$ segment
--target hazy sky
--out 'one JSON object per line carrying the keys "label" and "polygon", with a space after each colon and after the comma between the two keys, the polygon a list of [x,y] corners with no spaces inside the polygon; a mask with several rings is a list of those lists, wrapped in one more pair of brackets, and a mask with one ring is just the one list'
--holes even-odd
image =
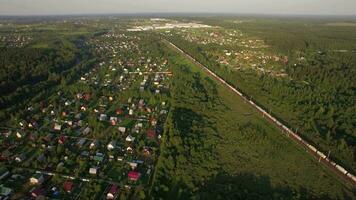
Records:
{"label": "hazy sky", "polygon": [[142,13],[165,12],[216,12],[233,13],[272,14],[301,14],[324,15],[356,15],[356,0],[0,0],[0,15],[27,15],[82,14],[126,13]]}

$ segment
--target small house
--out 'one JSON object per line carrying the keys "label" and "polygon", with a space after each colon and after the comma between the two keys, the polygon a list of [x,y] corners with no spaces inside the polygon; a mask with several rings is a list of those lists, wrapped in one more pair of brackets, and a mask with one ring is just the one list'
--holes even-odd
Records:
{"label": "small house", "polygon": [[107,119],[107,115],[105,114],[100,114],[99,119],[101,121],[106,121]]}
{"label": "small house", "polygon": [[[6,187],[2,185],[0,185],[0,198],[2,196],[6,197],[11,195],[13,191],[11,188]],[[5,197],[4,199],[6,199]]]}
{"label": "small house", "polygon": [[83,134],[86,135],[90,133],[92,132],[90,131],[92,131],[90,127],[87,127],[83,130]]}
{"label": "small house", "polygon": [[116,117],[110,117],[110,121],[113,126],[116,125],[117,121],[118,123],[118,118]]}
{"label": "small house", "polygon": [[64,191],[68,193],[71,193],[74,187],[74,185],[72,181],[66,181],[63,186]]}
{"label": "small house", "polygon": [[61,131],[61,125],[57,123],[55,123],[54,126],[54,130],[57,131]]}
{"label": "small house", "polygon": [[89,170],[89,174],[96,175],[98,172],[98,167],[91,167]]}
{"label": "small house", "polygon": [[63,135],[60,135],[58,139],[58,143],[60,144],[64,144],[65,143],[67,138]]}
{"label": "small house", "polygon": [[129,142],[133,142],[135,139],[136,138],[130,135],[129,134],[126,138],[126,141]]}
{"label": "small house", "polygon": [[79,139],[78,143],[77,141],[77,146],[80,147],[81,147],[85,144],[86,140],[85,138],[80,138],[82,139]]}
{"label": "small house", "polygon": [[141,174],[139,172],[131,171],[128,173],[128,176],[129,180],[134,181],[136,181],[140,178]]}
{"label": "small house", "polygon": [[30,178],[30,183],[33,184],[42,184],[44,180],[44,178],[42,174],[38,173],[37,173]]}
{"label": "small house", "polygon": [[25,160],[25,156],[26,155],[22,154],[20,155],[19,155],[15,157],[15,161],[19,163],[24,161]]}
{"label": "small house", "polygon": [[32,197],[37,198],[44,195],[45,192],[44,189],[40,188],[42,187],[39,187],[35,188],[30,192]]}
{"label": "small house", "polygon": [[121,133],[125,133],[126,129],[125,127],[119,127],[118,129]]}
{"label": "small house", "polygon": [[116,108],[116,115],[118,115],[122,114],[123,110],[122,112],[122,109],[118,108],[117,110]]}
{"label": "small house", "polygon": [[113,184],[110,189],[108,193],[107,194],[107,199],[114,199],[114,198],[118,192],[118,186],[115,184]]}
{"label": "small house", "polygon": [[156,134],[157,133],[153,130],[151,129],[147,131],[147,137],[153,139],[151,138],[155,138]]}
{"label": "small house", "polygon": [[128,162],[128,163],[132,170],[135,170],[137,168],[138,164],[139,163],[133,162]]}
{"label": "small house", "polygon": [[90,149],[94,149],[95,148],[99,145],[99,141],[97,140],[93,140],[95,141],[92,141],[90,145]]}
{"label": "small house", "polygon": [[116,143],[115,141],[111,141],[107,146],[107,150],[110,151],[114,149],[115,149]]}
{"label": "small house", "polygon": [[130,109],[129,111],[129,115],[133,115],[134,113],[133,109]]}

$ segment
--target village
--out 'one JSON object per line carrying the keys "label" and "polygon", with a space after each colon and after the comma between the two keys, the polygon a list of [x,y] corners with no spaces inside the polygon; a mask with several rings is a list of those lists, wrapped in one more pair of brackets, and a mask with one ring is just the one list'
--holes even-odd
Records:
{"label": "village", "polygon": [[288,57],[284,55],[280,55],[276,53],[271,52],[268,45],[261,39],[249,36],[238,29],[226,29],[218,27],[210,27],[212,28],[190,29],[186,29],[178,30],[173,32],[169,31],[161,32],[169,37],[173,37],[177,36],[189,42],[199,44],[207,55],[216,59],[217,63],[232,70],[251,71],[261,74],[267,74],[276,77],[287,77],[288,75],[285,71],[285,66],[288,62]]}
{"label": "village", "polygon": [[[27,106],[26,115],[12,120],[14,124],[10,127],[1,127],[1,136],[0,159],[3,164],[0,170],[0,199],[16,198],[34,198],[43,197],[53,199],[80,199],[93,193],[97,199],[109,199],[124,198],[146,189],[154,172],[160,148],[161,140],[164,130],[164,125],[169,109],[169,86],[171,74],[169,70],[167,60],[162,57],[158,56],[147,47],[139,35],[126,32],[111,32],[87,41],[99,61],[74,83],[69,85],[62,85],[54,95],[45,98],[37,104]],[[98,187],[90,189],[96,183]]]}
{"label": "village", "polygon": [[14,32],[8,35],[0,35],[0,48],[1,46],[14,47],[22,47],[30,43],[33,39],[33,37],[29,35],[22,34]]}

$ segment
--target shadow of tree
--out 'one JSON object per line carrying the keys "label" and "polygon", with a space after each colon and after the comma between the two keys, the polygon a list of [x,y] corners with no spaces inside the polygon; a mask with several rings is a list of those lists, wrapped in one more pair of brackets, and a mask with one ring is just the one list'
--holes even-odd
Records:
{"label": "shadow of tree", "polygon": [[219,173],[204,184],[198,191],[193,194],[198,199],[212,199],[216,200],[221,199],[242,199],[246,200],[269,199],[322,199],[324,200],[331,199],[326,196],[316,196],[308,191],[306,188],[299,188],[297,191],[292,189],[287,186],[280,186],[276,187],[272,186],[271,182],[268,176],[256,176],[252,174],[241,174],[233,176],[228,175],[224,173]]}

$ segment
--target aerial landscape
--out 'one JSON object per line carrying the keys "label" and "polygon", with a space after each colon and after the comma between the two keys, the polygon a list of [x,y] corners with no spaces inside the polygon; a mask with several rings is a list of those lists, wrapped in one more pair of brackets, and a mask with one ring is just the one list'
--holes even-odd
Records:
{"label": "aerial landscape", "polygon": [[309,9],[304,9],[302,0],[300,4],[287,1],[284,13],[276,11],[284,5],[268,5],[260,0],[250,1],[261,5],[262,10],[232,0],[221,0],[222,6],[211,0],[201,7],[203,0],[166,3],[158,0],[147,0],[148,5],[135,4],[125,0],[119,3],[112,0],[94,1],[84,5],[83,0],[63,1],[55,0],[50,4],[43,0],[31,0],[24,2],[14,0],[0,2],[0,200],[11,199],[191,199],[201,200],[208,199],[356,199],[356,3],[348,0],[336,6],[328,0],[320,8],[321,0],[311,0]]}

